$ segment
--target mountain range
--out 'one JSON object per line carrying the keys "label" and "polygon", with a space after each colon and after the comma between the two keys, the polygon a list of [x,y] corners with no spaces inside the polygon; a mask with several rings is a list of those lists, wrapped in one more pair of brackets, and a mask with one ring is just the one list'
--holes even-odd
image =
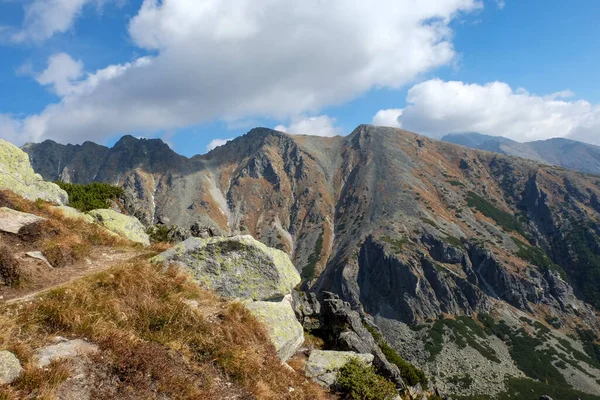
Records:
{"label": "mountain range", "polygon": [[542,163],[561,166],[566,168],[588,173],[600,174],[600,147],[585,143],[563,138],[555,138],[544,140],[521,143],[504,137],[485,135],[478,133],[454,133],[443,136],[442,140],[448,142],[472,148],[525,158],[534,160]]}
{"label": "mountain range", "polygon": [[[585,172],[599,167],[598,148],[560,140],[524,145],[498,138],[498,143],[479,135],[453,135],[442,142],[399,129],[361,125],[346,137],[320,137],[288,134],[260,127],[204,155],[187,158],[176,153],[160,140],[125,136],[110,148],[87,142],[81,145],[63,145],[50,141],[23,146],[35,170],[47,180],[61,180],[74,183],[107,182],[125,188],[124,207],[146,225],[169,224],[187,227],[197,223],[224,234],[247,233],[268,245],[286,251],[304,279],[303,291],[316,293],[335,292],[381,331],[384,339],[406,359],[424,370],[434,386],[454,395],[508,398],[518,393],[562,394],[560,398],[600,398],[600,318],[600,177],[566,169],[568,158],[597,160]],[[463,145],[491,150],[497,144],[497,153],[468,148]]]}

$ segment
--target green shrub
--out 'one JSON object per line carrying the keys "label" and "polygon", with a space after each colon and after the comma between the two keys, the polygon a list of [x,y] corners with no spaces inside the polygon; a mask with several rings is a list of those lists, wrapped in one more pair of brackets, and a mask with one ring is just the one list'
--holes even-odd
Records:
{"label": "green shrub", "polygon": [[404,237],[401,237],[397,239],[394,239],[388,236],[383,236],[379,239],[391,245],[394,250],[396,253],[400,253],[403,249],[403,245],[407,243],[408,243],[408,239]]}
{"label": "green shrub", "polygon": [[409,386],[413,386],[419,383],[424,387],[427,387],[428,381],[423,371],[417,368],[405,360],[390,346],[387,343],[380,333],[376,329],[365,323],[364,326],[369,331],[389,362],[396,365],[399,369],[403,379]]}
{"label": "green shrub", "polygon": [[549,270],[553,270],[558,272],[564,280],[567,280],[566,272],[558,265],[554,263],[546,253],[539,247],[528,245],[516,238],[512,237],[513,242],[517,245],[519,249],[516,254],[520,258],[540,268],[544,271]]}
{"label": "green shrub", "polygon": [[316,271],[316,263],[320,260],[321,256],[321,252],[323,247],[323,229],[317,239],[313,253],[309,257],[307,261],[307,265],[302,269],[301,275],[302,279],[310,280],[310,279],[314,278]]}
{"label": "green shrub", "polygon": [[391,382],[376,374],[373,367],[367,367],[355,359],[351,359],[338,373],[336,380],[337,389],[348,395],[348,399],[357,400],[391,400],[396,397],[397,393],[395,385]]}
{"label": "green shrub", "polygon": [[577,256],[577,267],[580,272],[580,281],[585,300],[598,309],[600,309],[600,256],[599,241],[596,235],[591,230],[580,223],[575,225],[571,232],[566,237],[566,241],[569,247]]}
{"label": "green shrub", "polygon": [[508,231],[516,231],[520,233],[525,234],[523,227],[514,215],[508,212],[499,209],[482,197],[470,190],[467,195],[467,203],[469,207],[474,208],[486,216],[494,220],[499,225]]}
{"label": "green shrub", "polygon": [[59,187],[66,191],[69,196],[69,205],[83,212],[90,211],[96,209],[105,209],[110,207],[109,200],[113,200],[122,196],[124,192],[122,188],[105,183],[94,182],[89,184],[76,184],[57,181],[59,182],[55,182]]}

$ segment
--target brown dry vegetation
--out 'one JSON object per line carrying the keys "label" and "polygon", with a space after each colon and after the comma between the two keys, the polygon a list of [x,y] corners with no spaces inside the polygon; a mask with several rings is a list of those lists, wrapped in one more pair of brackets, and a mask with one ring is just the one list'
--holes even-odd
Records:
{"label": "brown dry vegetation", "polygon": [[[135,249],[136,245],[109,232],[103,228],[80,219],[67,218],[61,211],[54,209],[47,203],[40,201],[33,202],[24,199],[9,191],[0,191],[0,207],[5,207],[47,218],[46,220],[23,227],[17,235],[0,232],[0,294],[6,299],[68,280],[76,271],[81,272],[89,267],[85,260],[99,260],[105,258],[105,253],[127,252]],[[48,267],[39,261],[28,258],[24,254],[30,251],[41,251],[54,269]],[[69,271],[58,270],[69,266]]]}
{"label": "brown dry vegetation", "polygon": [[[174,269],[166,271],[140,260],[126,263],[52,291],[29,303],[11,306],[0,317],[0,347],[15,351],[25,363],[26,373],[12,385],[0,389],[0,399],[51,398],[65,378],[65,364],[54,365],[46,371],[36,370],[29,361],[33,349],[47,343],[51,336],[84,337],[99,345],[101,352],[91,358],[90,380],[94,382],[94,398],[125,398],[220,399],[224,398],[247,399],[325,399],[329,396],[317,385],[307,380],[303,375],[286,369],[279,360],[263,326],[239,303],[227,302],[200,288],[185,275]],[[190,304],[190,300],[197,301],[198,307]]]}

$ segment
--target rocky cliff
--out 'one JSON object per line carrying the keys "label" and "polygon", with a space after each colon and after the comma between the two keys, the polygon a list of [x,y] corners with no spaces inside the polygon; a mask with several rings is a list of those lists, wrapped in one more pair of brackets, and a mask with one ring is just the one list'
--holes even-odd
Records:
{"label": "rocky cliff", "polygon": [[187,226],[197,222],[229,234],[248,233],[268,245],[286,251],[305,280],[303,289],[318,293],[333,292],[349,303],[368,323],[380,328],[384,339],[405,358],[424,369],[436,386],[459,395],[514,393],[524,389],[539,394],[538,383],[548,386],[544,395],[563,387],[573,391],[560,398],[568,398],[577,390],[593,395],[600,393],[600,348],[598,344],[600,291],[600,178],[509,156],[474,150],[396,129],[360,125],[350,136],[330,138],[293,136],[261,127],[207,154],[189,159],[176,154],[160,141],[125,137],[110,149],[93,145],[63,146],[50,142],[25,146],[36,170],[48,179],[60,179],[82,183],[97,180],[121,185],[127,193],[126,205],[148,225],[159,222]]}

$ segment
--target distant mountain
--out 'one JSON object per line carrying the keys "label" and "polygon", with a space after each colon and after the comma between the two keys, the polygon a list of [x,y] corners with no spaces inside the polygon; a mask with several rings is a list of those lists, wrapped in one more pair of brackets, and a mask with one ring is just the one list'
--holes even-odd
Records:
{"label": "distant mountain", "polygon": [[479,133],[454,133],[443,136],[442,140],[448,142],[472,148],[525,158],[549,164],[556,165],[583,172],[596,174],[600,175],[600,146],[597,146],[563,138],[559,138],[521,143],[499,136],[484,135]]}
{"label": "distant mountain", "polygon": [[[292,135],[260,127],[204,155],[187,158],[176,154],[161,141],[124,137],[112,148],[94,145],[66,146],[47,141],[25,146],[35,170],[47,178],[83,183],[96,180],[120,185],[126,190],[129,208],[147,224],[162,222],[188,227],[193,223],[207,224],[225,234],[247,232],[267,245],[285,250],[306,280],[302,287],[321,296],[326,290],[338,294],[363,316],[363,322],[376,325],[386,342],[404,358],[426,371],[431,385],[455,396],[503,395],[498,398],[538,399],[542,394],[564,399],[593,399],[600,391],[600,348],[597,341],[600,327],[600,177],[520,158],[467,148],[398,129],[361,125],[345,138]],[[551,151],[538,144],[534,152],[542,159],[565,164],[564,156],[579,160],[593,155],[596,147],[565,141],[548,141]],[[508,152],[521,147],[515,142],[472,135],[458,140],[490,150]],[[318,319],[316,308],[303,306],[304,322]],[[351,332],[344,333],[345,341],[357,341]]]}

